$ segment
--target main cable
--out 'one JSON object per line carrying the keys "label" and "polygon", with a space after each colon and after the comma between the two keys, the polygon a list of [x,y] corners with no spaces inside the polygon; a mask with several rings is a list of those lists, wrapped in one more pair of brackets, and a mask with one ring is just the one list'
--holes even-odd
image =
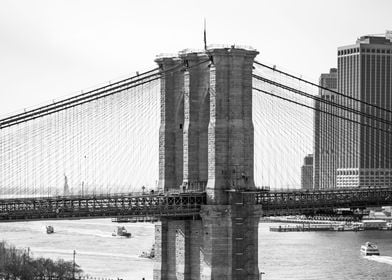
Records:
{"label": "main cable", "polygon": [[[24,122],[48,115],[74,107],[89,102],[115,94],[131,88],[140,86],[144,84],[149,83],[158,79],[163,75],[167,73],[172,73],[177,72],[179,68],[183,69],[185,65],[179,64],[171,68],[128,82],[124,84],[118,85],[121,82],[115,83],[116,86],[102,91],[101,92],[91,91],[93,94],[88,95],[88,93],[79,95],[78,96],[54,103],[50,105],[38,108],[24,113],[9,117],[0,120],[0,129],[1,129]],[[207,59],[186,68],[192,68],[204,63],[205,63],[211,60]],[[152,70],[145,73],[149,73],[155,70]],[[127,81],[133,78],[130,78],[123,81]],[[79,99],[72,100],[76,98]],[[102,88],[109,87],[107,86]],[[135,76],[134,78],[139,76]]]}
{"label": "main cable", "polygon": [[252,76],[257,79],[264,82],[268,83],[276,87],[278,87],[293,93],[299,94],[300,95],[331,106],[337,108],[342,109],[349,112],[374,120],[388,125],[392,125],[392,121],[389,121],[385,119],[360,111],[350,107],[321,98],[302,91],[297,89],[292,88],[282,84],[262,77],[258,75],[253,74]]}
{"label": "main cable", "polygon": [[392,113],[392,110],[387,109],[371,103],[349,96],[342,93],[314,83],[288,73],[281,70],[276,69],[276,67],[272,67],[265,64],[259,62],[255,60],[254,62],[255,64],[266,68],[278,73],[297,80],[304,83],[314,86],[323,90],[328,91],[335,94],[354,101],[359,102],[362,104],[381,110],[385,112]]}
{"label": "main cable", "polygon": [[311,106],[286,98],[258,88],[252,87],[252,89],[257,91],[274,97],[291,103],[317,111],[323,113],[336,117],[340,119],[348,121],[377,130],[388,133],[392,135],[392,131],[391,130],[387,130],[370,125],[366,123],[364,123],[348,118],[326,111],[321,110]]}

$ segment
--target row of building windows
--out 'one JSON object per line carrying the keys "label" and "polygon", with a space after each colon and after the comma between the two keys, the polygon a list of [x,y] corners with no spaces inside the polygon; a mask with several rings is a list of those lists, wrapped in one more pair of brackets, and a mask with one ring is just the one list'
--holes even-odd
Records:
{"label": "row of building windows", "polygon": [[364,182],[380,182],[391,181],[392,179],[392,177],[391,176],[381,177],[367,177],[349,176],[340,176],[340,174],[337,178],[338,181],[341,182],[357,181]]}
{"label": "row of building windows", "polygon": [[[364,171],[360,170],[359,173],[361,175],[392,175],[392,170],[383,171],[381,170],[368,171]],[[337,174],[340,175],[358,175],[358,174],[358,170],[337,170]]]}
{"label": "row of building windows", "polygon": [[388,54],[392,53],[392,51],[388,49],[387,50],[383,49],[369,49],[365,48],[363,49],[355,48],[351,48],[353,49],[340,50],[338,51],[338,55],[344,55],[357,53],[361,50],[362,53],[377,53]]}

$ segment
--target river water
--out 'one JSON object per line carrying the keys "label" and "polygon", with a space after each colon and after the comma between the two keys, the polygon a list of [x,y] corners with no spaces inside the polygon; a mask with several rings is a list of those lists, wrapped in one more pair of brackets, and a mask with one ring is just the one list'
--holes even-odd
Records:
{"label": "river water", "polygon": [[[327,280],[356,279],[392,279],[392,231],[334,232],[270,232],[268,227],[272,224],[261,223],[259,229],[259,265],[260,271],[264,272],[262,280],[301,279]],[[0,223],[0,240],[4,240],[15,245],[20,248],[30,248],[34,256],[39,256],[72,260],[73,250],[76,250],[76,261],[86,273],[92,276],[104,278],[108,277],[114,279],[118,277],[129,280],[138,279],[152,279],[153,269],[153,262],[148,259],[138,258],[141,252],[150,250],[154,240],[154,225],[148,223],[124,224],[132,235],[129,239],[111,236],[117,224],[112,223],[110,219],[96,219],[94,220],[46,221],[8,223]],[[362,257],[359,252],[360,245],[367,241],[375,242],[379,246],[381,257]],[[45,229],[48,224],[53,225],[55,229],[55,234],[47,235]]]}

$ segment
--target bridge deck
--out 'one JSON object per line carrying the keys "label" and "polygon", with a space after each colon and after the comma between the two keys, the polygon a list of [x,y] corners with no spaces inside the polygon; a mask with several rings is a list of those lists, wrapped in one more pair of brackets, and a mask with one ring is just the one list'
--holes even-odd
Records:
{"label": "bridge deck", "polygon": [[0,221],[19,220],[24,220],[82,218],[115,217],[121,216],[150,217],[192,217],[194,218],[199,216],[201,205],[206,204],[206,198],[205,193],[185,193],[181,194],[160,195],[156,194],[137,195],[129,194],[103,195],[79,196],[53,197],[8,199],[0,200]]}
{"label": "bridge deck", "polygon": [[[108,217],[165,217],[188,218],[199,218],[201,207],[207,203],[206,192],[191,192],[189,193],[145,194],[119,194],[76,196],[5,199],[0,199],[0,221],[27,220],[52,219],[89,218]],[[350,189],[307,191],[250,191],[236,192],[240,197],[242,203],[261,205],[263,216],[307,214],[330,212],[335,208],[362,208],[374,206],[392,205],[392,188],[359,188]]]}
{"label": "bridge deck", "polygon": [[335,208],[343,208],[362,209],[368,207],[372,207],[392,205],[392,188],[386,187],[372,187],[370,188],[342,189],[326,190],[304,191],[281,191],[255,194],[256,204],[262,205],[263,211],[263,215],[269,216],[274,215],[289,215],[308,214],[330,212]]}

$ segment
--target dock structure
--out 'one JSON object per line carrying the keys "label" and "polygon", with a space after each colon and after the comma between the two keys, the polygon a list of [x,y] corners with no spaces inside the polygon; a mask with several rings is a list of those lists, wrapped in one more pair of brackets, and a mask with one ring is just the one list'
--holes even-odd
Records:
{"label": "dock structure", "polygon": [[329,231],[334,230],[334,226],[331,224],[309,224],[303,223],[305,224],[301,224],[293,225],[294,224],[286,225],[280,225],[272,226],[270,227],[270,231],[277,232],[293,232],[314,231]]}

